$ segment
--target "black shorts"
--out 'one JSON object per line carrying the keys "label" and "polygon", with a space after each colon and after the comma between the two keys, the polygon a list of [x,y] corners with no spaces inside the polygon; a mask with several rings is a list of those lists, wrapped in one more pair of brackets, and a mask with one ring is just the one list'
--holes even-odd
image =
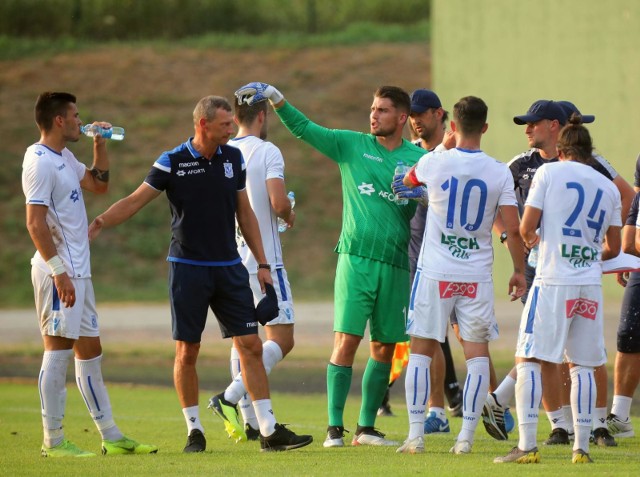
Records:
{"label": "black shorts", "polygon": [[617,351],[623,353],[640,353],[640,272],[632,272],[625,288],[622,303],[620,321],[617,336]]}
{"label": "black shorts", "polygon": [[249,274],[242,263],[230,266],[199,266],[169,261],[169,286],[172,320],[173,339],[181,341],[199,343],[206,323],[208,308],[212,310],[218,321],[223,338],[254,334],[258,334],[258,326],[252,292],[249,283]]}

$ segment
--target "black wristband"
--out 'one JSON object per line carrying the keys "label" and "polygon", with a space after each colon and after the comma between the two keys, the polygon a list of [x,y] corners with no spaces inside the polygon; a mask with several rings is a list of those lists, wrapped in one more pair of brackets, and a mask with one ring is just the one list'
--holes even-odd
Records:
{"label": "black wristband", "polygon": [[507,240],[507,232],[505,231],[501,233],[500,238],[500,242],[503,243]]}
{"label": "black wristband", "polygon": [[266,269],[270,270],[271,268],[269,263],[261,263],[263,264],[258,264],[258,269]]}

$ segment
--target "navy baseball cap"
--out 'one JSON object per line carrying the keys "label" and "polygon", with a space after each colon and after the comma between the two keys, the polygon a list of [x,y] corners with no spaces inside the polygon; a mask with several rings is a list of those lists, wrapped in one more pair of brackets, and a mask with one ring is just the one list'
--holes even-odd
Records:
{"label": "navy baseball cap", "polygon": [[256,317],[258,322],[263,326],[278,316],[279,314],[278,298],[274,288],[271,284],[265,283],[266,296],[260,300],[256,307]]}
{"label": "navy baseball cap", "polygon": [[525,115],[515,116],[513,120],[515,124],[522,125],[539,121],[544,119],[551,120],[558,120],[561,125],[564,125],[567,121],[567,115],[563,107],[557,102],[550,100],[539,100],[534,102]]}
{"label": "navy baseball cap", "polygon": [[569,119],[574,112],[582,117],[582,123],[592,123],[595,119],[595,115],[583,115],[574,104],[568,101],[558,101],[558,104],[562,107],[566,115]]}
{"label": "navy baseball cap", "polygon": [[411,112],[422,113],[429,109],[434,108],[441,108],[442,106],[441,102],[439,98],[433,91],[426,89],[419,89],[414,91],[411,95]]}

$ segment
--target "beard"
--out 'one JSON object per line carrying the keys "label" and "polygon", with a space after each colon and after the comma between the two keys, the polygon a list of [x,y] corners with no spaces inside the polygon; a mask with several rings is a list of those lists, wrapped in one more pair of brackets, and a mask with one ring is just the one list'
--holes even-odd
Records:
{"label": "beard", "polygon": [[391,127],[391,126],[385,128],[385,127],[380,126],[375,129],[371,127],[371,134],[378,137],[384,137],[391,136],[395,131],[395,127]]}

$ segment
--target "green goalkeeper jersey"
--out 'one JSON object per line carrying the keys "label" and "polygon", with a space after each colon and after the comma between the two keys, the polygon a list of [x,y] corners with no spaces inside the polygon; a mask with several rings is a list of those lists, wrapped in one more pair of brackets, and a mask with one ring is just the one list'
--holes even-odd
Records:
{"label": "green goalkeeper jersey", "polygon": [[293,134],[336,162],[340,168],[343,194],[342,228],[335,252],[351,254],[384,262],[408,270],[408,244],[410,236],[410,220],[416,210],[415,202],[410,200],[408,205],[397,205],[391,186],[395,167],[399,160],[412,167],[426,151],[405,140],[396,150],[390,151],[381,146],[374,135],[352,131],[328,129],[312,122],[288,102],[276,111],[282,122]]}

